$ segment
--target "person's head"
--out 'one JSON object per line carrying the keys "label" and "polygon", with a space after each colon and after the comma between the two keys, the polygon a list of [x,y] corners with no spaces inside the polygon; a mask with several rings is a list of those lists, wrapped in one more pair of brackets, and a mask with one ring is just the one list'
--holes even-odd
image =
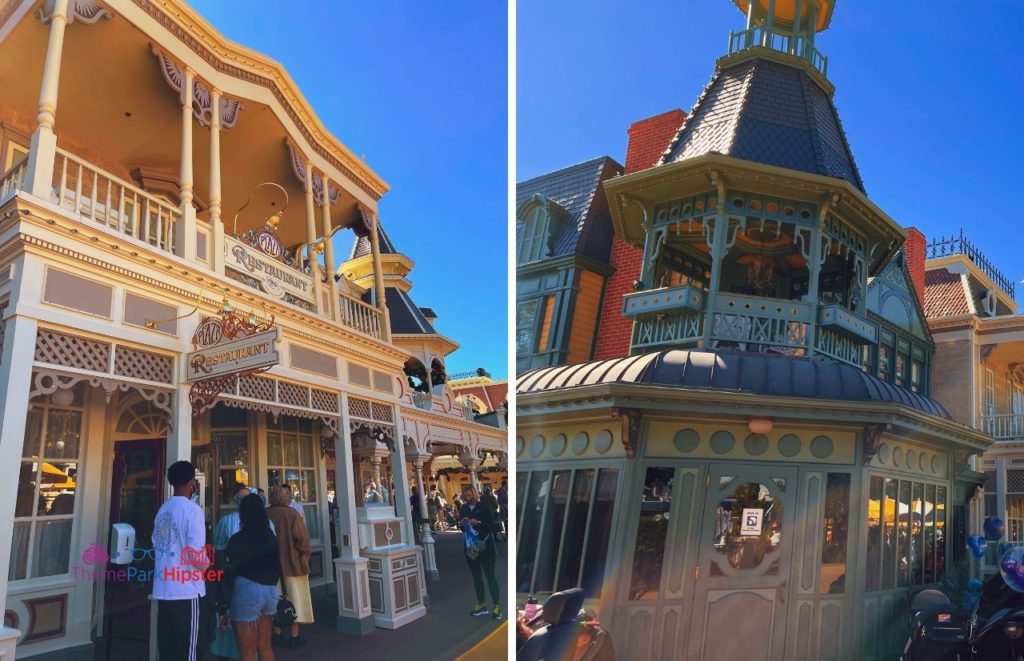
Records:
{"label": "person's head", "polygon": [[242,485],[240,485],[237,490],[234,496],[235,503],[240,505],[241,501],[246,497],[252,494],[256,494],[256,489]]}
{"label": "person's head", "polygon": [[491,495],[493,491],[491,485],[490,486],[489,484],[484,486],[483,493],[486,495]]}
{"label": "person's head", "polygon": [[270,504],[273,506],[287,506],[290,501],[290,492],[286,491],[283,487],[272,487],[269,492]]}
{"label": "person's head", "polygon": [[285,495],[290,502],[293,498],[291,486],[286,483],[281,485],[281,489],[284,491]]}
{"label": "person's head", "polygon": [[267,501],[267,496],[265,491],[261,488],[257,488],[257,493],[265,505],[266,505]]}
{"label": "person's head", "polygon": [[248,535],[258,535],[265,531],[269,532],[268,518],[262,501],[258,494],[253,493],[246,496],[241,500],[239,507],[239,514],[241,530]]}
{"label": "person's head", "polygon": [[195,469],[192,463],[188,461],[179,461],[172,464],[167,471],[167,478],[174,491],[174,495],[181,496],[191,497],[194,490],[196,477]]}
{"label": "person's head", "polygon": [[475,503],[478,499],[478,495],[477,491],[474,486],[469,485],[465,485],[462,489],[462,500],[467,503]]}
{"label": "person's head", "polygon": [[416,488],[415,486],[411,488],[411,495],[413,496],[417,496],[418,494],[417,486]]}

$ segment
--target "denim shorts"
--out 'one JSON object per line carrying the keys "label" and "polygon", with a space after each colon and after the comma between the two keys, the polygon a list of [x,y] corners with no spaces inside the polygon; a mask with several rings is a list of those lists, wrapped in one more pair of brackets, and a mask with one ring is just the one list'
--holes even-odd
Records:
{"label": "denim shorts", "polygon": [[276,585],[263,585],[240,576],[235,578],[234,589],[230,605],[229,616],[232,621],[243,622],[255,622],[260,615],[273,615],[277,613],[278,591]]}

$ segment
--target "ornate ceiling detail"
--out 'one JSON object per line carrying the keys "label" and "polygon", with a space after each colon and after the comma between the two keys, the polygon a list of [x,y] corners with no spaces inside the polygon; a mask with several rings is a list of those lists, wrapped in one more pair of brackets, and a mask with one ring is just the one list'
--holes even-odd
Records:
{"label": "ornate ceiling detail", "polygon": [[[81,23],[90,24],[95,24],[102,18],[110,19],[113,14],[103,5],[95,0],[68,0],[67,23],[70,24],[77,20]],[[52,18],[55,0],[46,0],[38,12],[38,16],[43,23],[49,23]]]}
{"label": "ornate ceiling detail", "polygon": [[[212,124],[213,104],[213,94],[211,88],[197,77],[193,77],[193,115],[200,125],[208,127]],[[152,51],[159,61],[161,73],[168,84],[179,96],[179,101],[184,102],[184,82],[186,77],[184,69],[176,62],[168,57],[155,46],[151,46]],[[236,124],[243,105],[240,101],[221,96],[219,101],[220,121],[220,128],[225,129],[233,128]]]}
{"label": "ornate ceiling detail", "polygon": [[[295,147],[290,140],[286,140],[289,152],[290,159],[294,174],[301,183],[305,184],[305,161],[301,153]],[[324,183],[323,178],[320,173],[312,169],[312,187],[314,195],[314,201],[317,206],[322,206],[323,188]],[[330,205],[336,203],[340,195],[340,189],[331,184],[328,191]]]}

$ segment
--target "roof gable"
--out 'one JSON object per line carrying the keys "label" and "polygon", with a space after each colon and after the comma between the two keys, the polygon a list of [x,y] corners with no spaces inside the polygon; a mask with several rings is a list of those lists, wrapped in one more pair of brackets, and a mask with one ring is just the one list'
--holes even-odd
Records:
{"label": "roof gable", "polygon": [[902,248],[882,269],[880,273],[869,281],[867,297],[867,308],[869,312],[906,331],[914,336],[931,343],[932,339],[927,326],[925,313],[916,294],[908,269]]}

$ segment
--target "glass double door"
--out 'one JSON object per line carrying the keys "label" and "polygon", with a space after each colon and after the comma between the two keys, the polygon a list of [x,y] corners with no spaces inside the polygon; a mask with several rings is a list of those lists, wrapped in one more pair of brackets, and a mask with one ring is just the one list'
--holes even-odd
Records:
{"label": "glass double door", "polygon": [[644,469],[640,501],[633,504],[637,517],[626,549],[627,574],[621,578],[617,638],[646,658],[698,660],[707,659],[782,660],[784,655],[790,561],[796,517],[797,468],[789,466],[736,463],[690,465],[650,461]]}

